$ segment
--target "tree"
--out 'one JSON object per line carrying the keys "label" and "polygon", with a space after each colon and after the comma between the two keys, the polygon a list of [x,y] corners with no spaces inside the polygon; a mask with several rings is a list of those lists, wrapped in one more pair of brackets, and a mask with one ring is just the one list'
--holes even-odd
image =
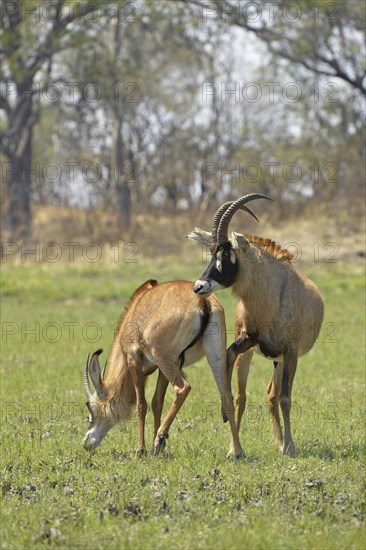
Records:
{"label": "tree", "polygon": [[[60,50],[75,46],[75,35],[79,29],[75,23],[84,19],[89,14],[99,8],[98,3],[79,2],[75,3],[62,0],[56,0],[49,5],[36,2],[33,7],[24,2],[5,2],[2,6],[1,17],[3,36],[1,53],[2,61],[0,106],[5,113],[6,122],[1,141],[1,151],[7,159],[3,168],[7,205],[7,222],[10,235],[12,239],[21,239],[29,237],[31,229],[31,204],[30,200],[32,167],[32,148],[34,124],[38,121],[42,91],[47,87],[53,58]],[[36,22],[42,20],[42,33]]]}
{"label": "tree", "polygon": [[[284,0],[275,3],[259,0],[255,2],[227,0],[203,3],[196,0],[181,0],[199,10],[204,24],[217,20],[231,28],[242,29],[249,41],[251,33],[265,45],[268,55],[263,57],[255,84],[262,92],[273,84],[271,100],[267,97],[249,106],[247,120],[242,124],[249,141],[234,153],[234,158],[245,165],[246,159],[262,166],[272,164],[275,174],[265,174],[273,195],[280,199],[279,203],[288,211],[288,205],[300,207],[307,203],[322,203],[328,206],[360,204],[364,195],[364,173],[363,120],[366,94],[365,5],[362,1],[335,2],[299,0],[295,2]],[[301,98],[297,101],[283,101],[280,90],[284,83],[299,88]],[[237,105],[237,120],[245,114]],[[234,178],[231,183],[231,190],[238,188]],[[261,187],[263,180],[255,181],[255,188]],[[291,165],[298,170],[298,175],[291,173]],[[357,197],[361,200],[351,201],[349,197]]]}
{"label": "tree", "polygon": [[[53,80],[59,79],[61,65],[65,80],[75,83],[75,100],[68,103],[64,98],[53,107],[58,109],[63,124],[58,133],[69,127],[69,137],[62,135],[62,151],[58,152],[58,158],[67,157],[72,163],[85,158],[98,162],[101,167],[100,178],[94,189],[99,205],[114,211],[121,226],[127,229],[132,214],[155,205],[172,210],[182,204],[191,205],[195,183],[191,174],[201,169],[203,148],[208,154],[212,147],[212,129],[207,141],[207,131],[212,122],[198,116],[201,100],[200,82],[207,70],[207,61],[221,47],[221,35],[208,28],[200,29],[198,15],[192,16],[193,10],[179,4],[169,3],[146,2],[139,4],[140,10],[131,21],[121,16],[124,10],[118,13],[106,12],[96,28],[87,30],[93,47],[84,39],[77,49],[60,54],[52,70]],[[100,92],[98,101],[92,102],[83,100],[83,89],[93,85]],[[44,139],[36,129],[37,154],[43,155]],[[53,121],[48,107],[46,112],[49,124]],[[45,108],[40,122],[45,128]],[[129,2],[119,2],[119,7],[129,6]],[[206,50],[209,42],[212,50],[209,56]],[[221,136],[218,126],[215,135]]]}
{"label": "tree", "polygon": [[223,0],[215,4],[211,2],[203,3],[196,0],[182,0],[187,3],[195,4],[201,8],[203,22],[215,18],[253,33],[264,42],[271,53],[315,74],[335,78],[339,78],[366,96],[365,33],[365,3],[361,0],[352,0],[333,2],[326,0],[318,0],[318,2],[281,0],[273,4],[265,0],[247,1]]}

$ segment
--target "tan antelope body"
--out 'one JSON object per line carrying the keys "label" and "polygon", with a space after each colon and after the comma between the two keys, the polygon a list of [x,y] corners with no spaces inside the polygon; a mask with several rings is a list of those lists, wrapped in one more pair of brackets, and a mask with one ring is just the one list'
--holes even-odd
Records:
{"label": "tan antelope body", "polygon": [[[296,370],[298,357],[305,354],[311,349],[319,334],[323,317],[323,303],[319,290],[307,277],[296,270],[291,262],[292,258],[291,254],[272,241],[267,239],[233,233],[230,240],[228,236],[228,228],[231,218],[238,209],[242,209],[254,215],[245,203],[260,198],[269,198],[262,195],[252,194],[233,202],[225,203],[217,212],[214,217],[211,234],[196,228],[188,237],[206,244],[211,244],[212,258],[204,273],[195,284],[195,292],[203,296],[210,296],[212,292],[231,286],[238,299],[235,322],[235,342],[228,348],[228,371],[230,380],[234,363],[236,359],[238,390],[236,402],[236,422],[239,429],[246,402],[246,387],[252,355],[254,350],[273,361],[274,371],[268,389],[269,408],[271,413],[275,440],[284,453],[294,456],[295,449],[291,434],[290,417],[292,385]],[[284,422],[284,438],[279,416],[279,401],[281,406]]]}
{"label": "tan antelope body", "polygon": [[[145,453],[144,427],[147,408],[144,389],[147,376],[159,368],[157,384],[152,403],[154,418],[154,436],[153,455],[164,449],[170,426],[191,389],[180,368],[191,364],[206,355],[220,393],[223,410],[228,418],[232,432],[232,442],[229,454],[238,457],[242,454],[237,432],[231,395],[227,379],[226,334],[224,311],[217,297],[204,298],[193,294],[193,282],[179,281],[158,284],[153,279],[142,284],[133,295],[119,324],[109,357],[106,379],[101,375],[98,357],[100,350],[87,363],[84,380],[89,401],[87,405],[91,414],[90,426],[84,441],[85,448],[94,449],[114,424],[129,417],[137,404],[139,428],[137,452]],[[174,387],[174,400],[165,418],[160,422],[166,389],[169,383]],[[96,393],[92,393],[87,375],[91,377]]]}

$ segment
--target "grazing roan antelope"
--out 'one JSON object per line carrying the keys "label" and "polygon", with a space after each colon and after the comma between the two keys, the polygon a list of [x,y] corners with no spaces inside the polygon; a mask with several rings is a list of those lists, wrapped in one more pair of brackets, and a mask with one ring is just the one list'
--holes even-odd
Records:
{"label": "grazing roan antelope", "polygon": [[[246,204],[251,201],[262,198],[270,199],[262,194],[250,194],[222,205],[214,215],[211,234],[197,228],[186,236],[211,247],[211,260],[202,275],[195,283],[194,293],[206,297],[218,290],[231,287],[238,299],[235,321],[235,342],[228,348],[228,374],[230,383],[234,364],[236,360],[238,391],[236,402],[236,421],[238,432],[246,401],[246,387],[253,350],[274,362],[274,370],[268,389],[269,408],[272,419],[275,442],[284,453],[294,457],[295,451],[290,425],[291,391],[299,356],[306,354],[311,349],[319,334],[323,317],[323,302],[319,291],[313,282],[294,268],[291,254],[270,239],[234,233],[229,240],[228,231],[229,223],[237,210],[242,209],[256,217]],[[281,406],[284,423],[284,438],[280,422],[278,401]]]}
{"label": "grazing roan antelope", "polygon": [[[215,296],[204,298],[193,293],[193,282],[178,281],[159,284],[154,280],[149,280],[139,287],[132,296],[120,321],[109,356],[106,378],[101,372],[98,358],[102,350],[95,351],[90,361],[88,356],[84,377],[84,385],[88,400],[90,426],[84,440],[84,447],[90,450],[98,446],[110,428],[118,422],[127,419],[137,404],[138,420],[138,453],[145,453],[145,442],[144,431],[147,408],[144,389],[147,376],[159,368],[156,388],[152,401],[154,420],[154,441],[152,453],[157,454],[164,449],[171,424],[192,388],[182,373],[182,367],[189,365],[206,355],[220,393],[222,408],[229,420],[232,433],[232,440],[229,456],[241,457],[242,452],[236,427],[232,397],[227,377],[226,328],[223,308]],[[172,385],[175,393],[174,400],[165,418],[161,421],[162,408],[168,383]],[[92,392],[89,381],[89,374],[96,392]]]}

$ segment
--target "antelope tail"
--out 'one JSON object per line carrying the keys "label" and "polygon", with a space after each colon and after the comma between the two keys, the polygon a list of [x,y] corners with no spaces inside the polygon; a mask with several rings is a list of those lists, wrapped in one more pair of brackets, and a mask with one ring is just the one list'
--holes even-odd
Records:
{"label": "antelope tail", "polygon": [[179,358],[179,367],[183,369],[185,358],[185,351],[194,346],[203,336],[207,328],[209,322],[211,311],[211,303],[207,300],[203,300],[203,308],[201,312],[201,326],[199,331],[190,344],[180,353]]}

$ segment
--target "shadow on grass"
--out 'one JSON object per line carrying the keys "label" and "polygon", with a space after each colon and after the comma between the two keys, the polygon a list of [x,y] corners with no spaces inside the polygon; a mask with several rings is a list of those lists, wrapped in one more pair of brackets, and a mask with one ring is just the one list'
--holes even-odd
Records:
{"label": "shadow on grass", "polygon": [[365,443],[357,442],[352,442],[346,445],[336,444],[332,445],[316,441],[312,443],[308,442],[304,447],[297,446],[297,458],[302,458],[317,457],[326,460],[332,461],[336,459],[360,458],[365,458],[366,454],[366,447]]}

